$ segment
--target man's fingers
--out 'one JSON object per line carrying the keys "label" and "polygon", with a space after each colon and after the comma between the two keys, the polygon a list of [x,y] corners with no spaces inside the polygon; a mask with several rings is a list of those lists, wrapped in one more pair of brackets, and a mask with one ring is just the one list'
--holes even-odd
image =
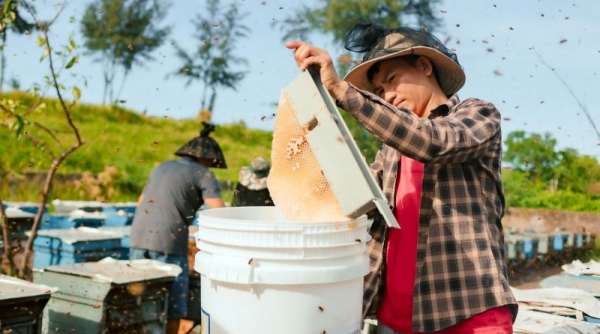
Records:
{"label": "man's fingers", "polygon": [[297,49],[301,45],[305,43],[298,41],[291,41],[286,43],[285,42],[285,47],[291,49]]}
{"label": "man's fingers", "polygon": [[286,47],[294,50],[294,58],[298,67],[302,70],[305,70],[308,66],[313,65],[320,67],[327,67],[329,62],[331,62],[331,58],[326,50],[320,49],[313,46],[304,42],[298,41],[290,41],[285,44]]}
{"label": "man's fingers", "polygon": [[316,65],[317,67],[321,67],[326,66],[329,58],[323,55],[318,55],[320,56],[312,56],[304,59],[299,66],[301,70],[305,70],[308,66],[312,65]]}

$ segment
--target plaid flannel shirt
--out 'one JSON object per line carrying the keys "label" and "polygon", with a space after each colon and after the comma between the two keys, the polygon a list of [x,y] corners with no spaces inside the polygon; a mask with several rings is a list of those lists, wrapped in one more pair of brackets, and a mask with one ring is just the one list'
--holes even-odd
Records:
{"label": "plaid flannel shirt", "polygon": [[[501,221],[505,204],[501,179],[501,141],[500,114],[493,104],[475,98],[460,102],[456,94],[446,103],[433,110],[427,119],[420,119],[408,110],[396,108],[374,95],[350,85],[344,100],[337,103],[384,143],[370,168],[392,208],[395,202],[395,187],[400,154],[425,163],[421,198],[412,322],[412,331],[437,331],[448,327],[486,310],[503,305],[509,305],[515,318],[517,311],[517,303],[509,287],[504,256],[504,239]],[[371,273],[365,277],[363,304],[363,316],[375,316],[385,287],[385,254],[387,225],[376,212],[370,232],[372,239],[367,247],[371,262]]]}

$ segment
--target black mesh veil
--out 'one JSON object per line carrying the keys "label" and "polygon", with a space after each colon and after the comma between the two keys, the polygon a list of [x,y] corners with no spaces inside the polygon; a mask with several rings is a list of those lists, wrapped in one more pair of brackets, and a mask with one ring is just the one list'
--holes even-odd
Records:
{"label": "black mesh veil", "polygon": [[[365,61],[407,49],[408,48],[418,46],[429,47],[435,49],[454,61],[459,64],[456,54],[445,47],[441,41],[429,32],[423,30],[406,27],[402,27],[390,30],[380,25],[373,23],[357,23],[351,30],[346,37],[345,48],[350,51],[361,53],[365,53],[362,60]],[[401,38],[396,44],[403,46],[394,48],[385,48],[384,37],[397,32]]]}
{"label": "black mesh veil", "polygon": [[227,168],[227,167],[223,153],[217,142],[208,135],[215,130],[215,126],[206,122],[202,122],[203,128],[200,132],[201,135],[191,140],[180,148],[175,154],[179,156],[187,156],[198,159],[205,159],[213,161],[210,167],[221,168]]}

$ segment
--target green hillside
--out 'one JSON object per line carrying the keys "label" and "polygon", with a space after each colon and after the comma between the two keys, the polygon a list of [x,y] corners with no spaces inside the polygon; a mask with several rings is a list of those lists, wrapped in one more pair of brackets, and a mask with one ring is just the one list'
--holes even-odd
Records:
{"label": "green hillside", "polygon": [[[118,173],[112,180],[113,196],[110,201],[125,201],[136,200],[151,169],[161,161],[176,158],[174,152],[182,145],[199,134],[201,126],[198,120],[177,120],[166,117],[149,117],[117,106],[101,106],[82,104],[73,108],[73,120],[79,130],[85,144],[68,159],[59,170],[61,174],[90,172],[95,175],[102,172],[106,166],[114,166]],[[45,172],[50,164],[49,155],[40,147],[36,147],[30,139],[24,136],[17,138],[16,133],[4,127],[0,132],[0,139],[3,144],[0,147],[0,168],[2,179],[0,195],[3,200],[18,201],[38,201],[39,182],[28,182],[27,173],[36,172]],[[269,157],[272,137],[272,132],[249,129],[241,124],[218,125],[215,132],[211,136],[220,144],[225,156],[229,169],[213,169],[220,181],[236,182],[240,167],[249,163],[254,156],[259,155]],[[59,105],[57,100],[46,99],[44,108],[31,114],[30,119],[39,122],[58,134],[58,138],[65,148],[75,143],[75,138]],[[51,198],[93,200],[91,194],[75,189],[75,183],[71,180],[57,183]],[[8,99],[25,106],[30,106],[34,99],[32,95],[17,92],[1,95],[0,99]],[[51,138],[35,127],[29,126],[24,130],[53,144],[52,148],[57,152],[57,146]],[[6,186],[10,177],[12,186]]]}
{"label": "green hillside", "polygon": [[[78,127],[85,144],[62,165],[50,199],[132,201],[137,199],[152,168],[162,161],[176,158],[174,152],[182,145],[199,134],[200,122],[196,120],[175,120],[166,116],[150,117],[116,106],[101,106],[82,104],[73,108],[73,121]],[[532,172],[544,166],[528,170],[503,170],[503,176],[507,207],[518,207],[590,212],[600,212],[600,166],[595,158],[577,155],[576,151],[558,152],[566,159],[558,159],[558,154],[548,155],[546,150],[541,150],[534,137],[525,136],[523,141],[529,143],[514,152],[508,151],[504,155],[519,153],[527,161],[531,152],[536,152],[541,161],[554,161],[555,166],[549,170],[550,178],[536,177]],[[40,129],[29,125],[23,130],[28,132],[17,139],[17,132],[6,128],[8,118],[0,118],[0,199],[7,201],[38,201],[43,178],[35,178],[35,173],[46,172],[50,165],[49,156],[43,147],[35,145],[25,134],[32,135],[52,144],[51,149],[58,154],[56,142]],[[242,123],[236,124],[217,124],[216,132],[212,134],[223,150],[229,169],[213,169],[220,181],[224,183],[223,189],[237,181],[239,168],[248,164],[255,155],[270,156],[272,132],[249,129]],[[57,100],[49,99],[44,101],[44,105],[28,115],[27,119],[39,122],[56,134],[63,147],[71,147],[76,141]],[[368,161],[373,161],[379,142],[348,116],[345,120],[352,131],[354,138]],[[15,112],[21,113],[34,103],[34,97],[30,94],[15,92],[1,95],[2,106],[14,108]],[[98,184],[98,177],[108,168],[117,173]],[[231,191],[225,191],[223,196],[226,201],[231,201]],[[556,181],[556,189],[549,188],[550,181]],[[84,186],[76,187],[79,180],[85,180]],[[6,113],[0,109],[0,117],[5,117]]]}

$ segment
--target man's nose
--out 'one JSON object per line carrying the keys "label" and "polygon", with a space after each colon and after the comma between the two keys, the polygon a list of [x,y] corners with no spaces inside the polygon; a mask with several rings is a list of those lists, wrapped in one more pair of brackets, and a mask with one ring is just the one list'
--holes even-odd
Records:
{"label": "man's nose", "polygon": [[397,94],[395,91],[386,91],[388,92],[384,92],[384,100],[389,103],[393,103],[394,100]]}

